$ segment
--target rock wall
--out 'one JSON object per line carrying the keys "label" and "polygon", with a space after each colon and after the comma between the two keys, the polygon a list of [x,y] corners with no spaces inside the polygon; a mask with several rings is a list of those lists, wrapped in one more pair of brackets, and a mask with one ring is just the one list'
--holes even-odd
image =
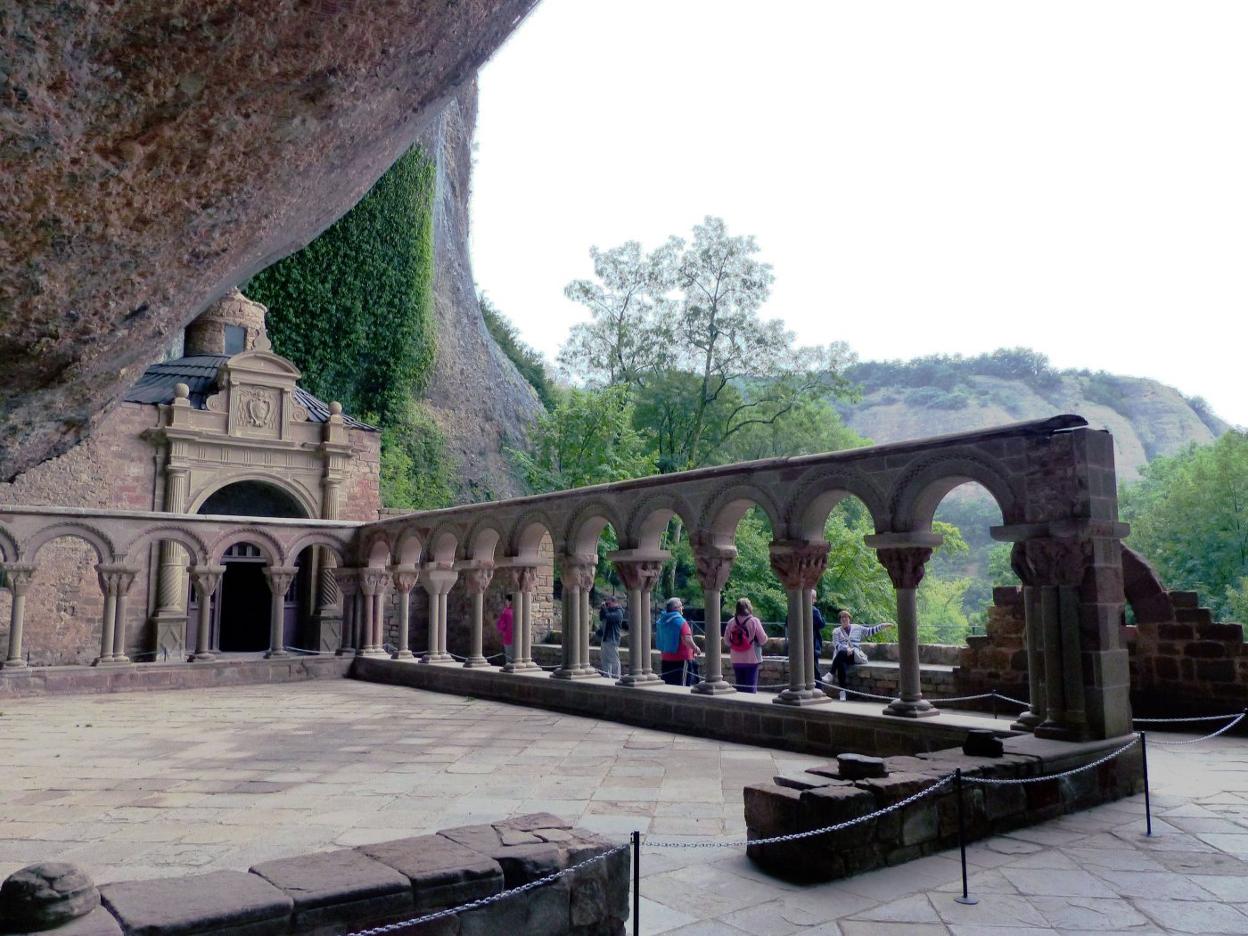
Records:
{"label": "rock wall", "polygon": [[459,501],[491,500],[524,493],[510,467],[504,450],[523,444],[528,426],[543,408],[535,393],[488,334],[480,311],[469,256],[469,208],[472,136],[476,121],[477,91],[475,80],[455,95],[419,143],[435,161],[437,170],[434,213],[435,261],[435,318],[437,330],[437,356],[427,393],[427,405],[446,438],[448,454],[458,460]]}
{"label": "rock wall", "polygon": [[6,479],[66,449],[90,432],[177,331],[225,291],[307,242],[345,212],[429,126],[429,121],[514,28],[536,0],[418,0],[267,3],[259,0],[137,0],[109,4],[69,0],[62,3],[5,3],[0,13],[0,235],[0,479]]}

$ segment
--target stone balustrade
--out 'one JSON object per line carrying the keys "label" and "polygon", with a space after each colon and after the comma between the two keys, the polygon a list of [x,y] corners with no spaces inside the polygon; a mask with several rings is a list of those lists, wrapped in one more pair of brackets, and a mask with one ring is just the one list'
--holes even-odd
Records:
{"label": "stone balustrade", "polygon": [[[829,701],[814,681],[812,589],[824,570],[829,547],[823,533],[830,511],[844,498],[858,498],[874,521],[875,533],[866,539],[888,571],[897,593],[899,695],[885,713],[907,719],[934,717],[939,711],[923,697],[915,591],[940,537],[932,532],[932,518],[943,497],[960,484],[977,481],[995,498],[1004,520],[992,535],[1014,543],[1014,566],[1024,584],[1031,709],[1017,724],[1043,737],[1071,740],[1119,736],[1130,729],[1127,658],[1118,634],[1123,592],[1120,540],[1127,528],[1118,521],[1112,439],[1073,415],[971,433],[818,455],[744,463],[498,502],[410,514],[362,524],[0,506],[0,554],[13,601],[4,674],[22,669],[23,594],[38,571],[40,549],[55,537],[75,536],[93,547],[104,603],[99,666],[127,666],[124,606],[141,550],[169,541],[186,550],[193,587],[210,596],[226,549],[244,541],[262,550],[273,602],[270,656],[284,654],[277,614],[299,550],[316,545],[334,559],[326,574],[343,606],[339,654],[382,656],[385,595],[394,590],[402,606],[417,584],[429,594],[429,645],[420,666],[456,663],[447,644],[448,592],[461,587],[473,596],[466,667],[481,667],[482,591],[494,577],[514,596],[515,652],[507,672],[534,671],[532,616],[541,542],[552,541],[565,593],[564,648],[557,676],[579,684],[590,681],[588,596],[600,535],[610,525],[620,548],[608,557],[628,591],[630,653],[620,685],[644,688],[659,683],[649,652],[651,595],[669,555],[661,546],[670,521],[678,517],[687,531],[709,608],[715,608],[736,556],[733,543],[738,522],[753,507],[765,512],[773,532],[771,566],[788,594],[788,687],[773,698],[781,706],[808,707]],[[713,640],[707,650],[704,680],[694,691],[715,696],[733,692],[723,675],[721,647]],[[394,656],[405,661],[412,653],[402,636]],[[210,658],[211,648],[197,648],[191,659]]]}

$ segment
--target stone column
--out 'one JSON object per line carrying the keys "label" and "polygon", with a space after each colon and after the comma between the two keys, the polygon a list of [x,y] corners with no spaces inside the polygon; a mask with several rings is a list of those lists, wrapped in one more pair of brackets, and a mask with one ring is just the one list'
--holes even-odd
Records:
{"label": "stone column", "polygon": [[706,671],[702,681],[693,686],[692,692],[702,694],[723,694],[735,691],[734,687],[724,679],[722,656],[723,641],[721,624],[722,591],[730,575],[737,551],[733,546],[720,546],[704,541],[692,541],[698,575],[703,589],[705,612],[705,645]]}
{"label": "stone column", "polygon": [[625,686],[641,686],[661,683],[661,679],[653,673],[650,630],[650,600],[651,590],[660,577],[665,558],[653,557],[630,557],[631,551],[621,551],[608,556],[629,594],[629,617],[630,623],[629,646],[629,667],[617,684]]}
{"label": "stone column", "polygon": [[[184,575],[186,560],[185,550],[175,542],[164,540],[158,546],[157,607],[152,619],[156,634],[156,650],[166,649],[171,658],[183,655],[186,648],[186,586]],[[189,479],[189,470],[181,467],[167,467],[165,471],[165,491],[163,511],[173,513],[185,513]]]}
{"label": "stone column", "polygon": [[421,583],[428,595],[429,605],[429,647],[420,662],[445,664],[454,663],[454,659],[449,654],[447,644],[447,595],[458,578],[458,572],[448,566],[434,562],[427,565],[421,576]]}
{"label": "stone column", "polygon": [[93,665],[123,665],[131,662],[125,652],[126,626],[125,616],[126,596],[137,574],[137,570],[118,565],[98,564],[95,568],[105,599],[101,638],[101,653]]}
{"label": "stone column", "polygon": [[14,671],[27,668],[22,655],[25,599],[36,568],[32,565],[12,563],[4,566],[2,570],[6,575],[12,599],[8,651],[7,656],[0,668],[7,671]]}
{"label": "stone column", "polygon": [[373,657],[385,656],[382,637],[384,612],[384,596],[391,574],[386,568],[366,568],[360,572],[361,587],[364,597],[364,615],[362,633],[362,655]]}
{"label": "stone column", "polygon": [[264,658],[278,658],[290,656],[284,645],[284,596],[298,571],[297,567],[273,566],[266,566],[263,571],[271,593],[271,624],[270,647]]}
{"label": "stone column", "polygon": [[513,595],[514,634],[513,639],[513,662],[502,667],[505,672],[521,672],[535,670],[540,670],[540,666],[533,662],[531,654],[533,591],[537,581],[536,567],[524,565],[513,565],[506,568]]}
{"label": "stone column", "polygon": [[562,579],[565,599],[564,603],[565,615],[563,639],[563,658],[561,668],[552,673],[552,677],[567,679],[596,675],[596,671],[589,662],[588,641],[590,624],[587,612],[589,593],[593,586],[596,569],[596,556],[591,560],[585,557],[566,556],[561,565]]}
{"label": "stone column", "polygon": [[472,668],[489,667],[489,662],[483,657],[484,594],[493,578],[494,568],[492,564],[478,563],[465,567],[465,585],[472,598],[472,615],[469,653],[463,664],[463,668]]}
{"label": "stone column", "polygon": [[196,648],[189,658],[191,662],[205,662],[214,659],[211,641],[211,600],[225,571],[225,566],[195,566],[190,573],[192,584],[196,591],[199,615],[197,633]]}
{"label": "stone column", "polygon": [[398,618],[398,642],[397,649],[392,658],[396,660],[412,660],[414,656],[410,649],[410,593],[419,580],[420,571],[414,566],[399,566],[392,567],[393,585],[399,597]]}
{"label": "stone column", "polygon": [[329,652],[342,647],[345,608],[337,576],[337,558],[329,548],[317,547],[316,552],[319,558],[317,572],[316,609],[312,615],[314,648],[322,652]]}
{"label": "stone column", "polygon": [[940,712],[922,697],[919,649],[917,602],[917,589],[925,573],[925,565],[932,553],[932,546],[909,546],[877,547],[877,558],[888,572],[896,593],[899,666],[900,697],[884,708],[884,714],[914,718],[935,716]]}
{"label": "stone column", "polygon": [[1046,711],[1044,678],[1043,625],[1040,589],[1035,583],[1037,578],[1026,557],[1026,552],[1021,543],[1014,543],[1011,553],[1011,564],[1015,573],[1023,584],[1022,593],[1024,616],[1024,640],[1028,671],[1029,706],[1010,727],[1014,729],[1031,732],[1046,719]]}
{"label": "stone column", "polygon": [[785,588],[788,596],[787,645],[789,660],[789,687],[772,700],[778,704],[807,705],[828,702],[828,697],[814,685],[813,624],[813,605],[808,594],[817,584],[826,567],[829,543],[791,540],[772,542],[770,549],[770,559],[773,570]]}
{"label": "stone column", "polygon": [[359,585],[358,568],[340,567],[333,570],[335,582],[339,591],[343,614],[342,624],[340,632],[340,643],[337,655],[350,655],[354,653],[355,599]]}

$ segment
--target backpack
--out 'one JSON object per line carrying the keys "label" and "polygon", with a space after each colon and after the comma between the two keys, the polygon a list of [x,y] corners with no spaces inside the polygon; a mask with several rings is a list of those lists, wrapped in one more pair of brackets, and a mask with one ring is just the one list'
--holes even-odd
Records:
{"label": "backpack", "polygon": [[665,612],[658,621],[657,636],[657,645],[660,653],[675,654],[679,652],[681,644],[681,626],[685,620],[680,614],[673,612]]}
{"label": "backpack", "polygon": [[748,627],[749,619],[742,623],[739,618],[734,617],[732,625],[728,629],[727,636],[730,648],[734,652],[743,653],[748,651],[754,646],[755,642]]}

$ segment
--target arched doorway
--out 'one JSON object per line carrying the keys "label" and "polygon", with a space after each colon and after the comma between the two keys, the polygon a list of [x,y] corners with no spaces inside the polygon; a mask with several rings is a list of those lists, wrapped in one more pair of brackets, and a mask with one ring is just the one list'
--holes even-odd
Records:
{"label": "arched doorway", "polygon": [[[213,599],[212,619],[214,631],[211,645],[220,652],[262,652],[269,649],[272,606],[268,582],[263,572],[267,561],[261,549],[252,543],[240,542],[230,547],[221,558],[225,571]],[[309,515],[294,495],[274,484],[262,481],[248,480],[229,484],[212,493],[198,508],[197,514],[303,519]],[[311,604],[311,571],[302,554],[294,560],[299,572],[285,595],[283,631],[285,645],[295,645],[301,622]],[[191,623],[198,617],[193,613],[189,615]],[[189,603],[194,604],[193,592]]]}

